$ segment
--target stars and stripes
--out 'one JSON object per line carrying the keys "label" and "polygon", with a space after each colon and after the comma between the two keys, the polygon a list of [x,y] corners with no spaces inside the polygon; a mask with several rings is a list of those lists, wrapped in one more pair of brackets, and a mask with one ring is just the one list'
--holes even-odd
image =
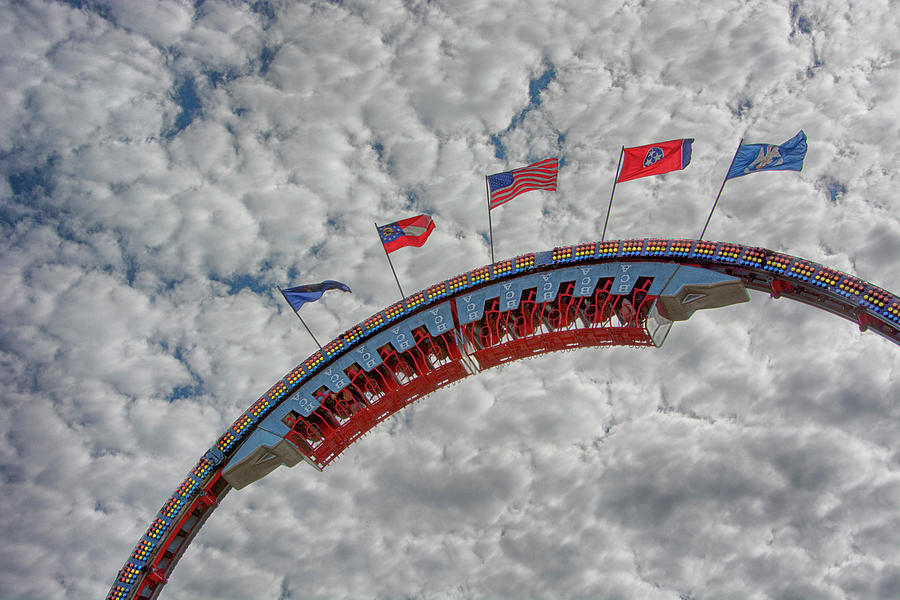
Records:
{"label": "stars and stripes", "polygon": [[540,161],[526,167],[487,176],[489,191],[489,208],[493,209],[523,193],[534,190],[557,191],[558,159],[554,158]]}

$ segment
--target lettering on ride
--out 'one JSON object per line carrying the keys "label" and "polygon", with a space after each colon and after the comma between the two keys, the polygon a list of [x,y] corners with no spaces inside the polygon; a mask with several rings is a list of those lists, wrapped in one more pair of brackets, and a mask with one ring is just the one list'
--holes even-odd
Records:
{"label": "lettering on ride", "polygon": [[397,351],[403,351],[411,347],[411,343],[409,339],[410,336],[405,333],[401,332],[399,327],[395,327],[390,330],[394,335],[393,345]]}
{"label": "lettering on ride", "polygon": [[445,322],[446,320],[444,316],[440,313],[440,309],[436,308],[430,311],[433,317],[433,322],[435,326],[435,331],[439,334],[449,329],[449,325]]}
{"label": "lettering on ride", "polygon": [[589,275],[592,269],[588,267],[582,267],[581,270],[583,276],[580,282],[579,296],[586,296],[590,295],[593,286],[591,285],[593,278]]}
{"label": "lettering on ride", "polygon": [[626,272],[633,266],[629,264],[621,264],[620,267],[621,273],[618,278],[619,283],[618,290],[620,294],[627,294],[631,287],[630,280],[631,282],[631,276]]}
{"label": "lettering on ride", "polygon": [[503,297],[503,308],[502,310],[506,311],[515,309],[517,306],[517,296],[516,291],[511,289],[512,287],[512,283],[508,282],[503,284],[503,288],[506,290]]}
{"label": "lettering on ride", "polygon": [[319,403],[311,398],[307,397],[301,397],[296,400],[300,410],[300,411],[303,416],[307,416],[310,414],[318,407]]}
{"label": "lettering on ride", "polygon": [[374,358],[372,353],[368,351],[365,346],[361,346],[355,351],[358,354],[357,359],[365,370],[369,371],[379,363],[379,360]]}
{"label": "lettering on ride", "polygon": [[477,320],[479,316],[478,312],[478,308],[475,302],[471,302],[473,295],[467,295],[462,298],[466,304],[465,309],[468,315],[468,320],[473,321]]}
{"label": "lettering on ride", "polygon": [[551,275],[549,274],[542,274],[541,277],[544,282],[541,287],[541,301],[549,301],[553,299],[554,295],[554,286],[552,281],[550,281]]}
{"label": "lettering on ride", "polygon": [[331,366],[324,371],[324,376],[332,383],[329,386],[332,391],[338,391],[344,387],[349,383],[344,373],[334,368],[334,366]]}

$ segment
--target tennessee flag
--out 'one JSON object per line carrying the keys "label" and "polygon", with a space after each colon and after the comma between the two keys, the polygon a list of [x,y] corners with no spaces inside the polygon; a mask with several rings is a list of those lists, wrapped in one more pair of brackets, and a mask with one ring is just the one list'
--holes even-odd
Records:
{"label": "tennessee flag", "polygon": [[690,163],[693,138],[685,138],[624,149],[622,169],[617,179],[617,183],[683,169]]}
{"label": "tennessee flag", "polygon": [[387,254],[406,246],[412,246],[419,247],[423,246],[435,226],[431,217],[426,215],[420,215],[377,227],[380,238]]}

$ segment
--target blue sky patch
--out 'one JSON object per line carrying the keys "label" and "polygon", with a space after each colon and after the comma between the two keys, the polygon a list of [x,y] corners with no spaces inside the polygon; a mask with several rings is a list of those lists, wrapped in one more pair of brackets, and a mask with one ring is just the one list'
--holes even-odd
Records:
{"label": "blue sky patch", "polygon": [[182,112],[178,116],[175,121],[173,129],[168,133],[166,137],[173,137],[188,127],[195,118],[200,115],[202,111],[202,107],[193,78],[188,78],[181,83],[175,90],[174,99],[178,105],[182,108]]}
{"label": "blue sky patch", "polygon": [[259,60],[260,60],[259,74],[264,76],[268,73],[270,66],[278,51],[277,49],[269,46],[264,46],[260,54]]}
{"label": "blue sky patch", "polygon": [[503,139],[505,135],[513,131],[522,123],[529,112],[542,104],[541,92],[549,86],[550,82],[556,79],[556,73],[555,68],[552,64],[548,64],[547,68],[537,77],[529,80],[529,103],[520,113],[513,118],[509,126],[502,132],[490,135],[490,140],[495,149],[495,157],[501,160],[506,160],[507,156]]}
{"label": "blue sky patch", "polygon": [[226,279],[221,279],[222,283],[229,285],[229,295],[234,295],[247,288],[254,293],[262,295],[266,294],[271,290],[272,286],[271,282],[263,278],[246,274],[242,274]]}

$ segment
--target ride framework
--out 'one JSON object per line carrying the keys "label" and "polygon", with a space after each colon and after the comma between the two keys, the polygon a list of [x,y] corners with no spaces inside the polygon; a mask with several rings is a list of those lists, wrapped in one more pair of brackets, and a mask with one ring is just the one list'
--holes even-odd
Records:
{"label": "ride framework", "polygon": [[205,521],[231,489],[241,489],[283,465],[290,467],[304,461],[320,471],[374,426],[421,397],[471,375],[511,361],[559,350],[617,345],[661,347],[674,321],[688,320],[695,311],[749,301],[748,289],[788,298],[840,316],[900,344],[900,298],[861,279],[814,262],[770,250],[733,243],[683,239],[638,239],[578,244],[499,261],[441,281],[378,312],[332,340],[285,375],[245,411],[203,456],[164,504],[118,574],[107,600],[157,598],[180,558]]}

